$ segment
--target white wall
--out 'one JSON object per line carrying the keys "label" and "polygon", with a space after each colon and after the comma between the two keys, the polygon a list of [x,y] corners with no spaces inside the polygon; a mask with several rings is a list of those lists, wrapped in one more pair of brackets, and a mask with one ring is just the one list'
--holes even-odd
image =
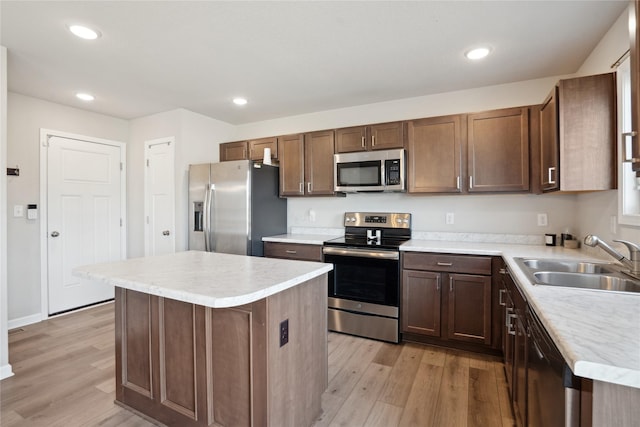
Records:
{"label": "white wall", "polygon": [[0,46],[0,380],[12,375],[12,370],[9,363],[8,348],[7,279],[7,242],[6,237],[7,233],[6,212],[6,176],[4,172],[6,168],[7,145],[6,141],[7,125],[7,69],[6,65],[7,51],[4,46]]}
{"label": "white wall", "polygon": [[[20,167],[20,175],[7,177],[7,211],[12,213],[14,205],[38,204],[40,196],[39,175],[40,162],[39,153],[40,129],[44,128],[94,137],[124,142],[128,141],[129,125],[127,121],[45,101],[15,93],[9,91],[8,96],[7,125],[8,134],[7,141],[7,162],[10,167]],[[7,243],[9,249],[7,253],[8,263],[8,317],[12,327],[23,322],[29,322],[41,315],[40,250],[40,233],[39,220],[27,220],[25,216],[17,218],[9,215],[7,220],[8,224]]]}
{"label": "white wall", "polygon": [[171,136],[175,137],[176,227],[176,251],[182,251],[187,248],[188,238],[187,228],[188,202],[188,164],[195,163],[217,162],[219,158],[219,143],[232,139],[235,129],[232,125],[183,109],[179,109],[138,119],[131,121],[130,141],[127,152],[128,172],[128,257],[144,256],[144,141]]}

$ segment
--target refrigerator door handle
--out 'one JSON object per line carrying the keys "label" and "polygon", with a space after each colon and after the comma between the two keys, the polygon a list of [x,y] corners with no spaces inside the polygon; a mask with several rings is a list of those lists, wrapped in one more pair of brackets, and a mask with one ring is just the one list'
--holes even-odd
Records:
{"label": "refrigerator door handle", "polygon": [[208,195],[209,199],[208,204],[209,210],[208,217],[209,223],[208,225],[207,242],[208,247],[207,251],[211,252],[215,252],[216,248],[216,243],[214,237],[215,237],[214,233],[212,229],[213,218],[212,216],[215,211],[214,207],[215,203],[215,184],[210,184],[209,186]]}
{"label": "refrigerator door handle", "polygon": [[205,187],[204,201],[203,214],[203,219],[204,243],[205,251],[210,252],[210,244],[209,246],[210,238],[210,187],[208,183]]}

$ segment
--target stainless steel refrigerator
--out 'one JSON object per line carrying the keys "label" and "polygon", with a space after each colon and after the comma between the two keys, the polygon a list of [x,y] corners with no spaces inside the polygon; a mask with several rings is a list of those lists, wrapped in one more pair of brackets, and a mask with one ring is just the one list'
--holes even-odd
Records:
{"label": "stainless steel refrigerator", "polygon": [[189,165],[189,249],[224,253],[259,256],[263,256],[263,246],[262,237],[286,233],[287,229],[287,200],[279,197],[279,170],[277,166],[261,164],[246,160]]}

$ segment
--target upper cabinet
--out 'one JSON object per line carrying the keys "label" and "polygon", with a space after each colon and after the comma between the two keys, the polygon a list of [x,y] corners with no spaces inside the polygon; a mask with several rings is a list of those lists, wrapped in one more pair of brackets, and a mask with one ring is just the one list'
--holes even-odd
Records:
{"label": "upper cabinet", "polygon": [[249,159],[251,160],[260,161],[264,159],[264,151],[267,147],[270,151],[270,156],[272,160],[278,160],[278,146],[276,137],[269,137],[255,140],[251,140],[248,142],[249,148]]}
{"label": "upper cabinet", "polygon": [[224,143],[220,144],[220,161],[247,160],[262,161],[264,158],[264,149],[269,147],[272,160],[278,160],[278,146],[276,137],[270,137],[253,140]]}
{"label": "upper cabinet", "polygon": [[335,132],[335,152],[340,153],[398,148],[403,148],[404,144],[402,122],[392,122],[388,123],[337,129]]}
{"label": "upper cabinet", "polygon": [[616,189],[616,107],[615,78],[613,73],[604,74],[561,80],[541,106],[539,119],[540,133],[540,183],[542,191],[586,191]]}
{"label": "upper cabinet", "polygon": [[529,192],[529,107],[522,107],[489,111],[467,115],[467,123],[468,151],[467,155],[468,175],[468,189],[469,193],[492,192]]}
{"label": "upper cabinet", "polygon": [[219,145],[219,157],[221,162],[223,161],[244,160],[248,158],[248,141],[239,141],[235,142],[223,143]]}
{"label": "upper cabinet", "polygon": [[466,126],[465,116],[461,115],[448,116],[414,120],[407,122],[408,193],[458,193],[462,191],[461,184],[463,180],[462,171],[462,163],[463,141],[465,136]]}
{"label": "upper cabinet", "polygon": [[632,131],[629,136],[632,136],[632,153],[624,153],[624,158],[628,161],[632,161],[632,166],[638,177],[640,177],[640,136],[638,135],[640,123],[640,31],[637,27],[640,17],[640,2],[637,0],[630,0],[629,20],[630,40],[631,74],[631,93]]}
{"label": "upper cabinet", "polygon": [[280,161],[280,195],[284,197],[295,196],[334,195],[333,169],[334,139],[334,131],[321,131],[312,133],[284,136],[278,138]]}

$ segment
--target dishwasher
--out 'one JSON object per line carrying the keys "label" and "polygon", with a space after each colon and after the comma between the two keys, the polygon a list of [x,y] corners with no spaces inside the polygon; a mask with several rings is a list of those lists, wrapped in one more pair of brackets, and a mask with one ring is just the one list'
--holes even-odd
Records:
{"label": "dishwasher", "polygon": [[527,319],[529,328],[528,347],[527,398],[527,426],[532,427],[578,427],[580,423],[580,379],[574,375],[533,310],[527,309]]}

